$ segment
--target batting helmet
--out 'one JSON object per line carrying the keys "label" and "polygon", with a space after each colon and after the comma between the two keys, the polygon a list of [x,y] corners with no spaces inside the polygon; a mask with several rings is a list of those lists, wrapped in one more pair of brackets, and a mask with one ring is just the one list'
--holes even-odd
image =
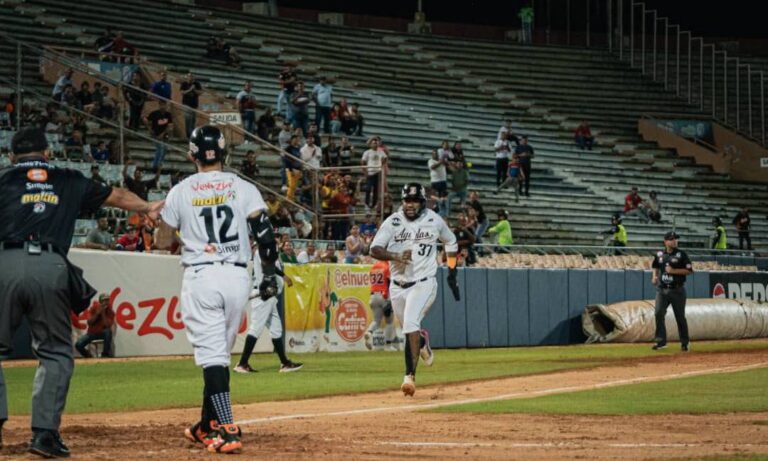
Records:
{"label": "batting helmet", "polygon": [[405,217],[411,220],[416,219],[426,207],[426,196],[424,188],[420,183],[409,183],[403,186],[401,193],[402,202],[412,202],[415,200],[419,200],[419,206],[417,210],[413,208],[405,203],[403,205]]}
{"label": "batting helmet", "polygon": [[190,137],[189,149],[192,157],[204,164],[212,164],[224,160],[226,153],[226,141],[224,136],[220,129],[215,126],[209,125],[205,125],[195,129]]}

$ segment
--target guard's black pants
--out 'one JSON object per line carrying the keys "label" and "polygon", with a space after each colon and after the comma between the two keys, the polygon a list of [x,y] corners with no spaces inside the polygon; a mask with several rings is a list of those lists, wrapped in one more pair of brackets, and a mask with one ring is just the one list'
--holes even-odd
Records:
{"label": "guard's black pants", "polygon": [[655,309],[656,330],[655,339],[657,343],[666,344],[666,337],[667,339],[665,320],[667,309],[671,303],[678,328],[679,336],[681,344],[688,344],[690,340],[689,335],[687,321],[685,317],[686,292],[684,287],[674,288],[664,288],[660,287],[657,291]]}

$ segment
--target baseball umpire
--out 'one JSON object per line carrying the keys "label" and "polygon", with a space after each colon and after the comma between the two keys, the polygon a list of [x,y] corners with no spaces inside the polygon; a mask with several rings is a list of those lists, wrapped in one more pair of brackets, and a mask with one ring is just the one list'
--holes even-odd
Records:
{"label": "baseball umpire", "polygon": [[276,294],[275,264],[277,251],[274,233],[265,212],[267,207],[256,187],[233,174],[221,171],[226,155],[226,140],[218,127],[207,125],[195,129],[190,137],[189,154],[196,164],[198,172],[182,181],[169,192],[161,215],[162,223],[156,240],[160,248],[170,248],[178,228],[182,245],[181,263],[185,267],[180,298],[181,311],[188,338],[193,347],[195,363],[202,368],[204,385],[201,420],[185,431],[185,436],[192,441],[203,444],[209,452],[236,453],[242,449],[240,428],[234,424],[230,396],[230,355],[250,290],[250,279],[246,265],[252,254],[248,234],[249,228],[258,244],[264,272],[259,291],[262,299],[268,299]]}
{"label": "baseball umpire", "polygon": [[[66,260],[76,220],[81,212],[91,213],[106,205],[149,214],[154,219],[163,202],[148,203],[125,189],[109,187],[85,177],[78,171],[53,166],[48,163],[48,146],[44,131],[34,128],[25,128],[16,133],[12,140],[11,166],[0,170],[0,316],[0,363],[10,355],[15,331],[25,316],[31,329],[33,351],[39,362],[33,385],[31,426],[33,434],[29,448],[30,452],[46,457],[67,457],[71,453],[58,433],[74,365],[70,308],[80,312],[86,308],[95,292],[82,278],[82,272]],[[0,430],[8,415],[6,388],[0,367]]]}
{"label": "baseball umpire", "polygon": [[687,321],[685,316],[686,292],[684,286],[687,275],[693,273],[692,264],[687,254],[678,248],[678,242],[679,236],[673,231],[665,233],[664,240],[665,249],[657,253],[653,260],[652,267],[652,283],[657,286],[657,291],[655,307],[655,313],[656,329],[654,350],[664,349],[667,345],[665,319],[668,307],[671,303],[678,328],[682,351],[688,352],[690,342]]}
{"label": "baseball umpire", "polygon": [[391,276],[390,297],[394,311],[403,329],[405,336],[405,374],[401,389],[405,396],[413,396],[415,392],[415,373],[420,356],[428,367],[432,364],[433,356],[427,331],[421,328],[421,322],[433,304],[437,293],[437,283],[435,276],[437,269],[437,243],[439,239],[444,244],[449,268],[448,283],[455,298],[459,299],[456,265],[458,248],[455,236],[441,216],[426,208],[426,198],[423,186],[417,183],[409,183],[404,186],[401,193],[402,207],[385,220],[372,241],[370,255],[379,260],[391,261],[390,268]]}

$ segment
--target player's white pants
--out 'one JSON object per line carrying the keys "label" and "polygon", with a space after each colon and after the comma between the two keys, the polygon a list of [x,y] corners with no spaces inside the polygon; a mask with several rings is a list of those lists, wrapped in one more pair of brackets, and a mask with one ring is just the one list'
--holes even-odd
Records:
{"label": "player's white pants", "polygon": [[403,329],[404,334],[415,332],[421,330],[421,322],[431,307],[437,295],[437,281],[433,276],[426,280],[418,283],[408,288],[404,289],[392,283],[390,286],[390,297],[394,311]]}
{"label": "player's white pants", "polygon": [[191,266],[185,269],[182,285],[180,302],[183,321],[186,327],[187,337],[194,348],[195,364],[204,368],[217,365],[229,367],[230,363],[230,353],[235,341],[242,318],[243,310],[247,302],[251,283],[247,269],[229,264]]}
{"label": "player's white pants", "polygon": [[271,339],[278,339],[282,337],[283,332],[282,325],[277,306],[278,302],[278,298],[274,296],[265,301],[258,296],[251,300],[251,310],[248,334],[256,337],[260,336],[265,326],[268,326]]}

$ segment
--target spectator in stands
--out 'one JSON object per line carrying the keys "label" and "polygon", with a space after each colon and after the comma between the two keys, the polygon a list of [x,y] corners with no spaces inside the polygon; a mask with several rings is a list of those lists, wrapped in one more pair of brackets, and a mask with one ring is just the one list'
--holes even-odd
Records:
{"label": "spectator in stands", "polygon": [[64,89],[63,93],[61,93],[60,98],[60,104],[62,108],[71,107],[77,107],[78,103],[76,94],[72,85],[67,85]]}
{"label": "spectator in stands", "polygon": [[333,134],[338,134],[341,130],[341,109],[339,103],[334,103],[332,107],[329,115],[331,132]]}
{"label": "spectator in stands", "polygon": [[353,225],[348,236],[345,238],[345,257],[344,264],[354,264],[359,263],[365,247],[363,240],[360,235],[358,225]]}
{"label": "spectator in stands", "polygon": [[469,200],[467,204],[469,207],[475,211],[476,215],[477,226],[475,230],[476,243],[483,243],[482,238],[489,226],[489,219],[485,213],[482,205],[479,200],[479,193],[476,191],[472,191],[469,195]]}
{"label": "spectator in stands", "polygon": [[521,22],[521,26],[520,43],[527,44],[532,44],[532,35],[534,16],[534,11],[533,6],[525,5],[520,10],[518,14],[520,18]]}
{"label": "spectator in stands", "polygon": [[322,167],[340,166],[340,153],[339,146],[337,145],[333,136],[328,136],[328,144],[322,149],[323,153]]}
{"label": "spectator in stands", "polygon": [[257,134],[260,138],[269,142],[272,142],[274,138],[274,132],[276,125],[276,121],[271,108],[267,108],[265,112],[257,119],[256,126]]}
{"label": "spectator in stands", "polygon": [[151,93],[166,99],[171,100],[172,98],[172,88],[171,84],[167,80],[167,74],[164,70],[159,73],[159,80],[154,82],[151,88]]}
{"label": "spectator in stands", "polygon": [[327,83],[325,76],[321,76],[318,84],[316,84],[312,91],[312,99],[315,103],[315,123],[320,127],[322,126],[324,133],[328,134],[331,132],[330,127],[330,114],[333,103],[333,87]]}
{"label": "spectator in stands", "polygon": [[291,137],[289,148],[285,151],[289,154],[283,157],[283,163],[286,170],[287,182],[287,199],[294,201],[296,191],[302,176],[302,164],[296,159],[301,159],[301,150],[298,136],[295,135]]}
{"label": "spectator in stands", "polygon": [[303,146],[305,143],[305,138],[303,130],[299,127],[298,127],[294,129],[293,134],[293,135],[297,136],[299,140],[299,144]]}
{"label": "spectator in stands", "polygon": [[252,84],[250,81],[246,81],[242,90],[236,95],[236,99],[243,123],[244,129],[250,133],[255,133],[255,110],[257,106],[256,98],[252,93]]}
{"label": "spectator in stands", "polygon": [[[617,214],[612,216],[611,224],[611,228],[600,233],[603,235],[612,235],[611,245],[618,247],[626,247],[628,243],[628,235],[626,229],[622,223],[622,219],[620,215]],[[621,252],[618,249],[615,254],[620,256]]]}
{"label": "spectator in stands", "polygon": [[[314,136],[308,136],[306,139],[306,143],[301,149],[301,159],[312,168],[320,168],[323,157],[323,153],[321,148],[315,144]],[[309,175],[306,175],[306,179],[309,180]]]}
{"label": "spectator in stands", "polygon": [[107,217],[103,215],[99,215],[97,222],[97,226],[89,231],[87,235],[84,247],[89,249],[108,250],[113,249],[115,245],[115,240],[113,234],[109,232],[109,225]]}
{"label": "spectator in stands", "polygon": [[306,136],[307,138],[312,137],[314,140],[316,146],[321,146],[322,142],[321,136],[319,134],[318,126],[313,122],[312,121],[309,125],[309,129]]}
{"label": "spectator in stands", "polygon": [[293,135],[293,131],[291,126],[289,122],[284,122],[281,130],[278,135],[278,144],[281,149],[287,150],[290,145],[291,139]]}
{"label": "spectator in stands", "polygon": [[293,124],[302,129],[304,136],[307,136],[309,129],[309,108],[310,98],[305,91],[303,82],[298,82],[295,89],[291,95],[290,103],[292,107],[293,117]]}
{"label": "spectator in stands", "polygon": [[508,140],[508,136],[507,132],[501,132],[501,138],[496,141],[494,145],[495,155],[496,183],[497,188],[500,188],[501,184],[504,183],[507,173],[508,162],[509,162],[511,152],[511,148]]}
{"label": "spectator in stands", "polygon": [[52,96],[55,101],[60,101],[65,88],[73,85],[72,77],[74,72],[72,68],[68,68],[58,79],[52,91]]}
{"label": "spectator in stands", "polygon": [[[445,197],[448,193],[446,164],[448,164],[448,159],[440,156],[437,150],[432,151],[431,159],[429,159],[427,164],[429,169],[430,179],[430,184],[435,194],[439,197]],[[448,212],[445,200],[438,202],[438,213],[442,216],[447,216]]]}
{"label": "spectator in stands", "polygon": [[453,204],[453,200],[458,197],[460,201],[460,207],[463,208],[467,197],[467,191],[469,180],[469,172],[465,163],[457,162],[452,170],[451,181],[451,188],[448,195],[446,206],[449,214]]}
{"label": "spectator in stands", "polygon": [[115,119],[116,113],[116,107],[117,105],[115,101],[110,95],[110,88],[106,86],[101,86],[101,100],[99,106],[97,115],[103,119],[111,121]]}
{"label": "spectator in stands", "polygon": [[508,136],[507,139],[509,139],[509,134],[513,133],[512,132],[512,123],[511,119],[505,119],[497,134],[497,140],[503,139],[502,138],[502,136],[505,132]]}
{"label": "spectator in stands", "polygon": [[497,192],[504,188],[512,187],[515,194],[515,201],[519,203],[519,183],[524,176],[520,164],[520,159],[519,155],[516,151],[512,156],[507,168],[507,175],[505,181],[497,188]]}
{"label": "spectator in stands", "polygon": [[83,81],[80,86],[80,90],[75,94],[77,103],[76,105],[78,109],[87,112],[92,112],[93,106],[93,98],[89,83],[87,81]]}
{"label": "spectator in stands", "polygon": [[91,166],[90,170],[91,174],[91,179],[98,182],[102,183],[106,185],[108,184],[105,178],[103,178],[100,174],[100,170],[99,165],[95,164]]}
{"label": "spectator in stands", "polygon": [[648,218],[641,207],[643,200],[639,195],[637,187],[632,187],[631,192],[625,197],[624,208],[624,217],[637,216],[643,221],[648,222]]}
{"label": "spectator in stands", "polygon": [[326,247],[323,253],[320,258],[320,262],[325,263],[334,263],[334,264],[338,262],[338,258],[336,254],[335,247],[333,243],[329,243]]}
{"label": "spectator in stands", "polygon": [[458,162],[466,166],[466,160],[461,143],[457,141],[454,144],[451,150],[452,154],[451,160],[448,165],[449,169],[450,169],[452,165]]}
{"label": "spectator in stands", "polygon": [[103,32],[94,42],[94,47],[97,51],[105,53],[106,51],[111,45],[115,37],[111,27],[107,27]]}
{"label": "spectator in stands", "polygon": [[347,167],[353,165],[354,161],[354,146],[351,145],[347,136],[342,136],[341,141],[339,148],[340,162],[340,166]]}
{"label": "spectator in stands", "polygon": [[87,322],[87,332],[78,339],[75,346],[79,353],[86,358],[91,358],[92,354],[88,351],[87,346],[94,341],[99,340],[103,341],[102,357],[113,357],[112,348],[112,329],[114,325],[115,314],[110,304],[110,296],[103,292],[99,297],[98,303],[89,308],[89,316]]}
{"label": "spectator in stands", "polygon": [[216,55],[224,59],[227,64],[237,69],[241,68],[242,59],[238,52],[236,48],[232,46],[221,37],[216,37]]}
{"label": "spectator in stands", "polygon": [[199,96],[202,92],[202,86],[196,79],[193,73],[189,72],[186,76],[185,81],[180,84],[180,91],[182,95],[182,103],[187,109],[185,112],[185,130],[188,138],[190,137],[196,125],[197,115],[195,111],[199,105]]}
{"label": "spectator in stands", "polygon": [[750,235],[750,227],[751,221],[749,215],[749,211],[747,207],[742,207],[732,221],[738,232],[739,244],[739,248],[740,250],[744,249],[744,242],[746,241],[748,250],[753,250]]}
{"label": "spectator in stands", "polygon": [[298,238],[304,239],[312,237],[311,236],[313,228],[311,222],[311,218],[307,214],[302,212],[301,210],[297,209],[294,213],[293,218],[293,222]]}
{"label": "spectator in stands", "polygon": [[293,91],[298,81],[297,73],[292,66],[288,65],[283,68],[279,74],[279,80],[281,88],[288,89],[290,93]]}
{"label": "spectator in stands", "polygon": [[364,173],[367,177],[366,188],[365,203],[367,208],[373,208],[378,204],[380,183],[382,174],[382,166],[387,162],[387,157],[383,150],[379,150],[379,143],[377,139],[373,138],[368,141],[369,149],[364,152],[361,162],[363,166]]}
{"label": "spectator in stands", "polygon": [[574,138],[575,142],[580,149],[592,150],[594,142],[594,138],[591,133],[589,125],[587,121],[582,121],[579,126],[575,129],[574,134]]}
{"label": "spectator in stands", "polygon": [[111,153],[107,146],[105,141],[102,140],[98,142],[95,148],[91,148],[91,161],[94,162],[104,163],[108,162],[109,158],[111,157]]}
{"label": "spectator in stands", "polygon": [[134,64],[138,64],[138,49],[133,45],[126,41],[122,31],[118,31],[116,34],[114,39],[105,51],[108,51],[117,55],[115,59],[116,62],[121,62],[128,63],[133,62]]}
{"label": "spectator in stands", "polygon": [[360,234],[366,237],[371,235],[371,237],[375,235],[377,231],[377,225],[373,220],[372,213],[366,213],[364,220],[364,222],[359,226]]}
{"label": "spectator in stands", "polygon": [[165,100],[159,100],[157,109],[144,118],[144,122],[148,126],[151,137],[156,140],[155,145],[155,151],[153,163],[153,169],[156,170],[160,168],[164,160],[167,151],[165,143],[169,140],[172,132],[173,120],[171,112],[167,110],[167,104]]}
{"label": "spectator in stands", "polygon": [[[350,206],[354,205],[354,199],[346,186],[347,185],[339,184],[332,190],[329,202],[330,213],[335,214],[348,214],[350,210]],[[346,217],[342,217],[336,219],[332,227],[332,240],[344,240],[349,233],[350,218]]]}
{"label": "spectator in stands", "polygon": [[364,136],[363,130],[364,128],[364,115],[360,112],[359,103],[355,102],[351,106],[348,110],[348,114],[350,127],[350,132],[346,134],[352,134],[353,132],[357,136]]}
{"label": "spectator in stands", "polygon": [[82,134],[78,129],[72,132],[72,136],[65,141],[64,147],[65,157],[71,160],[82,160],[85,158],[84,154],[84,143],[82,138]]}
{"label": "spectator in stands", "polygon": [[293,248],[292,242],[289,240],[285,240],[280,246],[280,259],[284,264],[288,263],[293,264],[298,264],[298,260]]}
{"label": "spectator in stands", "polygon": [[304,250],[300,251],[297,257],[297,264],[309,264],[316,263],[320,261],[320,256],[316,249],[315,241],[308,241]]}
{"label": "spectator in stands", "polygon": [[661,222],[661,205],[658,200],[656,191],[651,191],[649,195],[649,200],[643,202],[644,208],[644,212],[646,215],[652,222],[659,223]]}
{"label": "spectator in stands", "polygon": [[10,129],[16,126],[16,116],[17,112],[16,105],[16,93],[6,95],[5,101],[0,108],[0,127],[6,127]]}
{"label": "spectator in stands", "polygon": [[727,249],[727,236],[726,231],[720,218],[716,217],[712,219],[712,224],[714,228],[714,233],[711,239],[711,249]]}
{"label": "spectator in stands", "polygon": [[258,165],[256,161],[256,154],[254,150],[248,150],[245,158],[242,163],[240,170],[243,175],[251,179],[256,180],[259,173],[259,169]]}
{"label": "spectator in stands", "polygon": [[454,227],[453,231],[456,237],[458,246],[460,251],[466,251],[467,255],[466,260],[466,265],[471,266],[476,262],[476,258],[473,247],[475,240],[474,230],[468,226],[467,217],[464,213],[459,213],[456,226]]}
{"label": "spectator in stands", "polygon": [[522,136],[520,139],[520,143],[513,151],[519,155],[521,170],[522,168],[523,175],[520,179],[519,184],[519,189],[521,195],[524,188],[526,197],[530,197],[530,193],[529,190],[531,177],[532,159],[534,156],[534,148],[529,144],[528,136]]}
{"label": "spectator in stands", "polygon": [[139,243],[139,237],[137,231],[137,229],[133,226],[130,225],[126,227],[126,232],[118,238],[115,246],[115,250],[120,251],[137,251]]}
{"label": "spectator in stands", "polygon": [[280,201],[275,194],[270,192],[266,194],[265,204],[267,205],[267,214],[270,218],[276,215],[277,212],[281,206],[281,202]]}
{"label": "spectator in stands", "polygon": [[496,243],[500,246],[496,248],[496,252],[504,252],[509,251],[502,246],[508,246],[514,243],[511,229],[511,225],[509,221],[509,216],[506,210],[501,209],[497,211],[498,223],[494,226],[488,229],[489,235],[497,235]]}
{"label": "spectator in stands", "polygon": [[128,167],[134,162],[131,160],[126,160],[122,171],[123,181],[126,188],[147,202],[149,189],[156,188],[159,178],[159,174],[156,174],[154,178],[146,180],[144,180],[142,171],[137,167],[134,171],[133,177],[128,175]]}
{"label": "spectator in stands", "polygon": [[133,130],[138,130],[140,126],[143,109],[147,96],[145,87],[141,79],[141,75],[137,72],[135,72],[132,77],[130,86],[124,86],[124,95],[129,107],[129,128]]}
{"label": "spectator in stands", "polygon": [[447,162],[453,160],[454,156],[452,151],[449,146],[449,141],[445,140],[441,143],[441,147],[437,150],[438,154],[440,160],[444,160]]}

